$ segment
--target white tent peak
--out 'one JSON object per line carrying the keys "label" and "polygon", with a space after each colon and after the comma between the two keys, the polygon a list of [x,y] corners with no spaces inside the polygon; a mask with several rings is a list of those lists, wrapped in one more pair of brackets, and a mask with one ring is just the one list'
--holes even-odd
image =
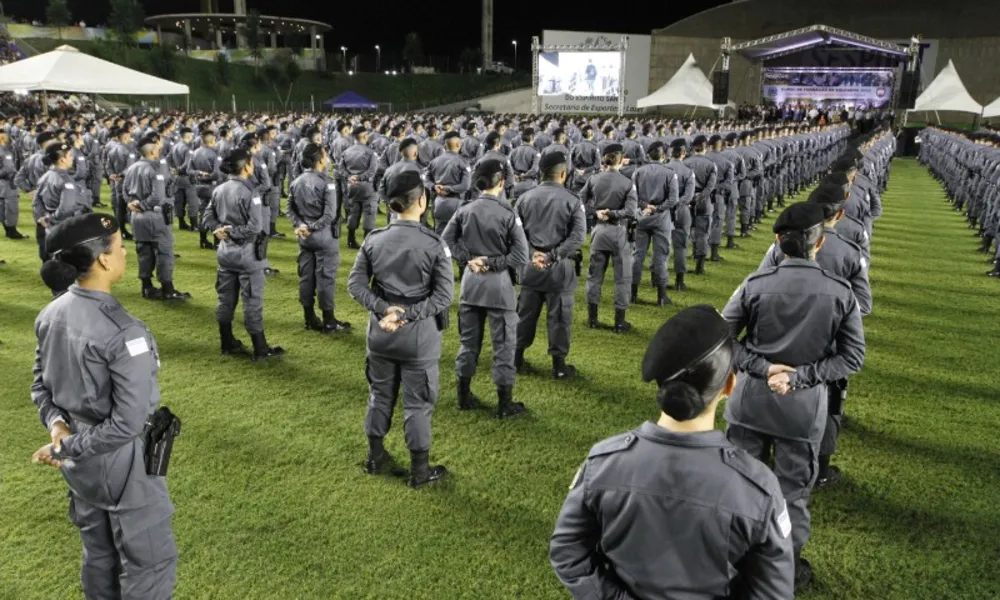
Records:
{"label": "white tent peak", "polygon": [[0,91],[13,91],[17,90],[70,92],[96,94],[150,95],[189,95],[188,86],[162,79],[89,55],[69,45],[64,45],[50,52],[0,66]]}
{"label": "white tent peak", "polygon": [[928,111],[947,111],[966,112],[980,114],[984,107],[974,100],[968,92],[957,71],[951,59],[947,64],[917,99],[913,108],[909,112]]}
{"label": "white tent peak", "polygon": [[718,107],[712,103],[713,91],[712,84],[698,66],[693,54],[690,54],[678,70],[661,88],[649,95],[637,101],[637,108],[645,108],[661,106],[682,106],[702,107],[714,109]]}
{"label": "white tent peak", "polygon": [[1000,117],[1000,98],[999,98],[984,108],[983,115],[984,118],[989,118]]}

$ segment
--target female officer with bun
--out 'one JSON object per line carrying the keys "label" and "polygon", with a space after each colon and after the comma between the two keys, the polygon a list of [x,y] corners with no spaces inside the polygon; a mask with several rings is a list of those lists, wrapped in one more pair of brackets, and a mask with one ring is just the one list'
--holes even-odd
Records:
{"label": "female officer with bun", "polygon": [[246,353],[242,343],[233,337],[232,323],[236,307],[241,295],[243,300],[244,323],[253,343],[253,361],[285,355],[283,348],[268,346],[263,328],[263,297],[265,281],[267,234],[263,231],[261,216],[262,200],[249,178],[255,173],[252,158],[246,150],[238,148],[230,152],[222,161],[219,171],[228,176],[228,180],[213,191],[202,225],[220,241],[217,256],[219,266],[216,287],[219,299],[217,313],[223,355],[238,355]]}
{"label": "female officer with bun", "polygon": [[52,440],[33,455],[33,462],[58,467],[70,488],[69,518],[79,529],[83,546],[82,585],[86,598],[95,600],[144,598],[151,600],[170,599],[175,580],[177,555],[170,518],[174,511],[163,478],[146,474],[143,429],[160,400],[158,385],[159,357],[155,341],[146,326],[127,312],[110,291],[123,277],[127,260],[116,220],[109,215],[90,214],[68,218],[48,231],[46,251],[53,257],[42,268],[42,279],[58,296],[39,314],[34,328],[38,340],[31,397]]}
{"label": "female officer with bun", "polygon": [[734,346],[727,321],[710,305],[697,305],[677,313],[658,330],[648,347],[642,365],[642,379],[658,383],[659,420],[595,444],[573,480],[550,543],[550,561],[557,575],[575,598],[686,599],[746,598],[784,600],[793,598],[794,567],[788,514],[777,479],[764,465],[729,443],[713,425],[720,400],[732,392],[736,380],[732,368]]}
{"label": "female officer with bun", "polygon": [[431,419],[439,394],[439,365],[443,324],[454,295],[454,275],[449,250],[434,231],[419,223],[428,205],[420,172],[403,171],[393,177],[386,191],[395,218],[387,228],[375,230],[364,240],[349,278],[349,294],[371,313],[368,329],[366,374],[370,385],[370,395],[364,428],[369,442],[369,453],[365,466],[367,472],[374,475],[392,468],[393,462],[382,442],[390,427],[400,385],[403,389],[404,434],[411,457],[410,487],[417,488],[447,475],[445,466],[430,466]]}
{"label": "female officer with bun", "polygon": [[80,190],[69,171],[74,162],[73,151],[68,144],[55,142],[47,146],[41,161],[50,169],[38,180],[35,196],[32,202],[33,218],[39,226],[37,230],[39,250],[39,255],[43,262],[47,259],[45,239],[49,228],[69,218],[90,211]]}

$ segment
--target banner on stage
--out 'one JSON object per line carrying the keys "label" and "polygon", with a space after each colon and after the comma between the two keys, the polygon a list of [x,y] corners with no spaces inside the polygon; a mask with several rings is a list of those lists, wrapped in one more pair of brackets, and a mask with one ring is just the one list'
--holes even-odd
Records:
{"label": "banner on stage", "polygon": [[[621,54],[617,52],[595,51],[575,51],[541,52],[538,57],[539,84],[535,92],[539,96],[541,112],[613,114],[617,112],[619,94],[625,94],[625,112],[642,112],[636,106],[638,99],[647,95],[648,89],[651,35],[629,35],[624,81],[620,81]],[[542,37],[542,45],[614,45],[620,42],[621,34],[610,33],[545,30]]]}
{"label": "banner on stage", "polygon": [[895,84],[896,71],[892,69],[865,69],[849,70],[816,68],[806,69],[793,69],[789,68],[771,69],[765,68],[762,92],[764,100],[777,104],[806,103],[821,105],[863,105],[869,108],[882,108],[891,105]]}

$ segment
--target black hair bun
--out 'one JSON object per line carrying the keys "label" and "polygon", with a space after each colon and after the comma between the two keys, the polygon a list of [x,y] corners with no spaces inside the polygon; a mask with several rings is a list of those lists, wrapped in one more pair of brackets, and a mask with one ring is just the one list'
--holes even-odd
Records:
{"label": "black hair bun", "polygon": [[674,380],[666,382],[658,387],[657,401],[662,411],[672,418],[678,421],[688,421],[698,416],[705,408],[706,404],[696,388],[687,382]]}
{"label": "black hair bun", "polygon": [[62,292],[69,288],[76,281],[78,274],[76,268],[65,262],[54,260],[48,260],[43,264],[40,274],[43,281],[53,292],[57,294]]}

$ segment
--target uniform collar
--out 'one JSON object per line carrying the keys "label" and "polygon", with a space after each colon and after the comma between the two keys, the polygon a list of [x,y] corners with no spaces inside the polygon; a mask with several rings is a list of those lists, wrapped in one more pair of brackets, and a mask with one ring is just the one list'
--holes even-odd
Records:
{"label": "uniform collar", "polygon": [[722,431],[716,430],[693,433],[682,433],[672,432],[651,421],[645,421],[638,431],[638,435],[647,440],[657,443],[679,446],[700,447],[722,447],[730,445]]}
{"label": "uniform collar", "polygon": [[77,296],[115,305],[119,304],[118,300],[109,294],[95,290],[80,287],[80,285],[73,283],[67,291]]}
{"label": "uniform collar", "polygon": [[412,221],[400,219],[393,219],[389,226],[402,226],[418,228],[422,224],[418,221]]}
{"label": "uniform collar", "polygon": [[812,260],[799,258],[786,257],[782,262],[781,265],[806,266],[813,266],[818,267],[818,263]]}

